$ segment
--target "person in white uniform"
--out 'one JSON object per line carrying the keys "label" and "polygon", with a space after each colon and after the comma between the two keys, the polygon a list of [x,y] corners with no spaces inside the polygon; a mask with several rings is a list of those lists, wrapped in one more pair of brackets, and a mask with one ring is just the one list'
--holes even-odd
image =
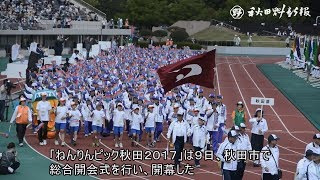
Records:
{"label": "person in white uniform", "polygon": [[175,167],[178,168],[180,164],[181,154],[184,148],[184,144],[186,143],[187,139],[187,134],[190,128],[189,124],[183,119],[184,111],[181,109],[180,109],[177,114],[177,121],[174,121],[170,124],[167,135],[168,143],[170,143],[170,139],[172,136],[172,143],[174,144],[174,148],[176,153],[174,160]]}
{"label": "person in white uniform", "polygon": [[36,107],[36,108],[38,115],[38,125],[40,125],[40,123],[44,123],[42,127],[38,130],[38,138],[41,146],[46,145],[47,145],[47,140],[46,142],[47,136],[47,129],[49,120],[50,120],[49,115],[52,109],[51,104],[46,100],[47,96],[47,93],[43,92],[42,94],[41,92],[42,99],[43,100],[39,101]]}
{"label": "person in white uniform", "polygon": [[154,138],[155,125],[157,117],[156,111],[155,113],[154,110],[154,106],[155,105],[152,104],[148,105],[148,111],[145,116],[145,128],[147,135],[147,146],[152,147],[156,146],[155,145]]}
{"label": "person in white uniform", "polygon": [[[246,133],[245,128],[246,130],[246,125],[244,123],[240,123],[240,132],[239,132],[237,141],[238,145],[238,149],[242,151],[248,151],[252,150],[252,149],[249,136]],[[237,173],[238,175],[238,180],[242,180],[243,178],[243,177],[247,162],[244,160],[239,160],[238,163]]]}
{"label": "person in white uniform", "polygon": [[105,121],[106,115],[102,108],[102,104],[101,103],[97,103],[96,106],[96,110],[93,111],[91,116],[92,120],[93,137],[93,141],[92,146],[95,147],[99,147],[99,137],[102,131],[105,126]]}
{"label": "person in white uniform", "polygon": [[139,142],[139,137],[141,124],[143,124],[143,118],[141,114],[139,112],[140,109],[138,105],[136,104],[134,104],[132,108],[132,112],[130,112],[130,118],[129,116],[130,123],[129,123],[131,127],[130,129],[132,136],[132,146],[138,145],[134,143],[136,142]]}
{"label": "person in white uniform", "polygon": [[59,145],[59,139],[61,139],[61,146],[65,146],[65,139],[66,125],[66,121],[68,109],[66,105],[65,104],[66,100],[64,98],[60,98],[58,106],[55,110],[55,116],[56,114],[55,121],[55,126],[56,134],[55,141],[55,145]]}
{"label": "person in white uniform", "polygon": [[271,153],[267,154],[261,153],[260,156],[260,161],[261,163],[263,180],[278,180],[282,178],[281,175],[282,174],[280,169],[279,166],[279,149],[277,145],[277,141],[280,139],[274,134],[270,134],[268,138],[268,145],[264,146],[262,149],[262,151],[268,151]]}
{"label": "person in white uniform", "polygon": [[306,169],[308,166],[313,160],[314,155],[313,151],[309,149],[310,150],[307,150],[304,157],[298,162],[296,171],[295,180],[307,180]]}
{"label": "person in white uniform", "polygon": [[[252,150],[259,151],[263,148],[264,138],[264,134],[268,131],[268,127],[266,119],[263,118],[263,113],[261,109],[259,108],[258,108],[255,113],[254,118],[250,119],[249,122],[250,123],[252,127],[251,132],[251,140]],[[260,167],[259,160],[255,160],[253,165],[255,166],[253,167]]]}
{"label": "person in white uniform", "polygon": [[[199,122],[194,126],[189,130],[191,130],[188,134],[189,136],[193,135],[192,142],[193,142],[194,152],[195,154],[199,154],[199,152],[204,152],[205,149],[208,141],[209,141],[210,137],[206,127],[205,124],[206,120],[205,116],[200,116],[198,119]],[[195,167],[198,168],[200,167],[200,159],[196,158],[195,159]]]}
{"label": "person in white uniform", "polygon": [[314,135],[313,138],[313,142],[312,142],[308,144],[307,145],[305,149],[305,152],[310,149],[311,150],[316,153],[320,153],[320,133],[318,133]]}
{"label": "person in white uniform", "polygon": [[212,102],[210,106],[212,108],[206,111],[207,119],[207,124],[206,124],[208,132],[209,132],[210,136],[210,141],[208,141],[212,143],[212,149],[214,153],[216,153],[218,149],[218,129],[220,124],[218,118],[218,113],[216,109],[216,102]]}
{"label": "person in white uniform", "polygon": [[221,144],[216,154],[218,161],[221,162],[221,168],[224,180],[235,180],[238,178],[237,171],[237,164],[238,164],[237,160],[232,158],[232,156],[228,156],[226,155],[226,151],[231,152],[229,151],[234,151],[235,153],[238,149],[237,142],[236,144],[237,138],[238,136],[236,131],[234,130],[232,130],[228,132],[228,139]]}
{"label": "person in white uniform", "polygon": [[79,130],[80,124],[83,120],[82,114],[80,112],[77,108],[77,103],[75,102],[71,102],[71,109],[72,110],[68,111],[68,117],[71,119],[69,119],[71,138],[71,144],[74,146],[76,146],[76,143]]}
{"label": "person in white uniform", "polygon": [[126,125],[125,124],[126,119],[125,114],[125,112],[123,110],[123,104],[118,102],[117,107],[113,112],[113,130],[115,137],[115,147],[118,148],[118,147],[123,148],[122,139],[123,135],[123,131],[124,131]]}
{"label": "person in white uniform", "polygon": [[312,162],[307,166],[306,170],[305,174],[306,173],[307,180],[319,180],[320,178],[320,153],[318,152],[314,152],[314,157]]}

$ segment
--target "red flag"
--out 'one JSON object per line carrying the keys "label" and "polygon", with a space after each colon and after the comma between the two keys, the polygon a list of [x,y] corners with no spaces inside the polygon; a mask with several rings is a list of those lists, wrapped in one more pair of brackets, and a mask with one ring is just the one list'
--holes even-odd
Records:
{"label": "red flag", "polygon": [[197,56],[196,56],[165,66],[158,69],[157,72],[160,78],[161,83],[166,93],[172,89],[177,86],[188,83],[191,83],[210,88],[213,88],[214,77],[215,57],[215,49],[211,51]]}

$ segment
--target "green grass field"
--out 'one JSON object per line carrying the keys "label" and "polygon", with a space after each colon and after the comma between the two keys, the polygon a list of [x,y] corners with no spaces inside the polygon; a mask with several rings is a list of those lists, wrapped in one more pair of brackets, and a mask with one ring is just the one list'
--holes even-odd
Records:
{"label": "green grass field", "polygon": [[[248,36],[245,34],[240,33],[229,29],[228,28],[212,26],[208,28],[193,35],[191,36],[193,37],[197,40],[204,41],[228,41],[232,42],[235,35],[236,33],[241,39],[241,46],[248,46]],[[252,46],[259,47],[285,47],[285,41],[279,37],[265,36],[258,36],[256,35],[252,37],[252,42],[253,40]]]}

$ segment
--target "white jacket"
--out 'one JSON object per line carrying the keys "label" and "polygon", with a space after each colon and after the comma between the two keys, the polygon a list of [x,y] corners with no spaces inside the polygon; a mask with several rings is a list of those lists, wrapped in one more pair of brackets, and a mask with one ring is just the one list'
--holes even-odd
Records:
{"label": "white jacket", "polygon": [[174,143],[176,139],[176,136],[180,136],[177,134],[179,130],[180,131],[182,132],[182,136],[184,136],[184,142],[188,141],[187,140],[187,134],[190,128],[189,124],[185,121],[183,120],[182,122],[176,121],[174,121],[170,124],[167,135],[167,137],[169,140],[172,135],[172,143]]}
{"label": "white jacket", "polygon": [[[262,173],[269,173],[273,175],[278,174],[279,162],[279,150],[277,146],[276,146],[273,148],[268,145],[264,147],[263,146],[262,151],[269,151],[270,148],[270,150],[273,155],[273,158],[271,154],[269,156],[267,155],[265,156],[266,160],[265,158],[264,160],[263,153],[260,154],[260,160],[262,169]],[[266,172],[265,168],[267,167],[269,170],[270,171]]]}
{"label": "white jacket", "polygon": [[237,163],[238,163],[236,159],[232,159],[231,158],[230,162],[226,162],[225,157],[223,155],[225,150],[230,151],[232,152],[229,152],[235,155],[232,155],[236,158],[236,152],[238,149],[237,143],[232,144],[232,143],[228,142],[230,141],[228,140],[224,141],[219,147],[216,156],[221,160],[219,161],[224,162],[223,165],[222,169],[226,170],[235,171],[237,170]]}
{"label": "white jacket", "polygon": [[210,137],[205,125],[201,126],[197,125],[194,125],[190,130],[188,134],[189,136],[193,135],[193,146],[196,147],[200,147],[201,149],[205,148],[208,140],[209,142]]}
{"label": "white jacket", "polygon": [[225,123],[225,122],[227,118],[227,109],[226,105],[222,104],[221,106],[217,106],[217,108],[216,108],[219,114],[218,118],[219,120],[220,125],[221,123]]}
{"label": "white jacket", "polygon": [[306,173],[307,166],[312,162],[305,157],[299,161],[297,165],[296,176],[295,175],[295,180],[307,180]]}
{"label": "white jacket", "polygon": [[320,164],[316,164],[315,162],[312,162],[307,166],[306,171],[307,175],[309,179],[310,180],[319,180],[320,178]]}

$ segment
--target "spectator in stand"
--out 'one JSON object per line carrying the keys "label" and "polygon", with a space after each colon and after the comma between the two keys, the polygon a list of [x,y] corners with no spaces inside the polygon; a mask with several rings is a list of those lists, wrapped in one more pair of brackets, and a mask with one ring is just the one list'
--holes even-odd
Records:
{"label": "spectator in stand", "polygon": [[[73,20],[90,20],[82,17],[89,14],[86,9],[82,10],[78,7],[68,1],[64,0],[48,1],[50,0],[38,1],[32,0],[24,1],[2,0],[0,6],[0,14],[1,24],[0,29],[10,29],[15,30],[19,29],[23,30],[32,29],[42,29],[39,25],[40,20],[55,20],[55,27],[58,26],[57,22],[59,19],[64,22],[65,17],[69,17]],[[89,19],[92,21],[98,21],[98,17],[96,13],[92,13],[92,18]],[[68,25],[64,26],[68,28]]]}
{"label": "spectator in stand", "polygon": [[129,20],[127,19],[126,18],[124,28],[127,29],[129,29]]}

